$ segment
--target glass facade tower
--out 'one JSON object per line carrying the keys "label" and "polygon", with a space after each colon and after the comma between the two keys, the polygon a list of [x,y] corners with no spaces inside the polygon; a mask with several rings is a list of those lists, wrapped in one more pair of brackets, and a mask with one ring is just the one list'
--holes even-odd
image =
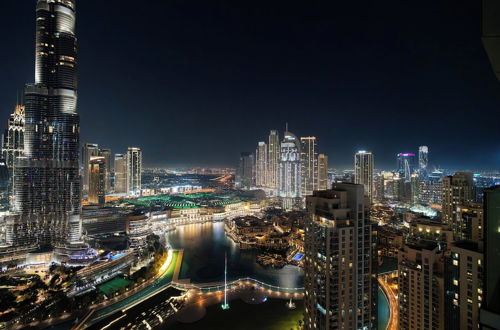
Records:
{"label": "glass facade tower", "polygon": [[18,214],[11,231],[10,241],[16,246],[33,246],[39,248],[63,249],[67,253],[67,248],[81,244],[81,193],[79,171],[79,146],[80,120],[77,111],[77,49],[75,31],[75,0],[38,0],[36,8],[36,40],[35,83],[25,86],[25,153],[17,161],[15,177],[15,189],[16,193],[14,211]]}

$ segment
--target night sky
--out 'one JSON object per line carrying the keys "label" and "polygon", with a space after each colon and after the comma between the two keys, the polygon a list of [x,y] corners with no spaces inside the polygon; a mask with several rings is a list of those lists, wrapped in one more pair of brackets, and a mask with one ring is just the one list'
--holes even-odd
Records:
{"label": "night sky", "polygon": [[[254,151],[259,140],[266,140],[269,129],[278,129],[282,135],[287,120],[291,131],[298,136],[317,136],[320,152],[329,154],[331,167],[352,167],[353,152],[359,149],[373,150],[377,168],[395,168],[395,154],[399,152],[416,152],[419,145],[429,145],[431,164],[457,168],[500,169],[500,83],[495,78],[481,43],[480,0],[299,1],[257,0],[194,1],[186,0],[78,0],[79,70],[79,111],[82,123],[82,142],[94,142],[120,153],[128,146],[142,147],[145,166],[214,165],[236,166],[240,151]],[[4,127],[16,100],[16,93],[25,83],[34,81],[35,0],[1,0],[2,54],[0,64],[0,127]]]}

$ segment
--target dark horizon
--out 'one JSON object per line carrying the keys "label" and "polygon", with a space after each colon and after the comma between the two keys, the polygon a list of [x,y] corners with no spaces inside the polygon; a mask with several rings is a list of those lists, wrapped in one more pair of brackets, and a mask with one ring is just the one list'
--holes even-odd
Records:
{"label": "dark horizon", "polygon": [[[397,152],[416,152],[419,145],[429,145],[431,165],[457,169],[500,169],[498,114],[500,107],[500,89],[481,44],[481,4],[477,2],[441,0],[430,2],[343,3],[339,4],[285,2],[221,1],[210,5],[201,1],[157,3],[154,7],[137,5],[136,1],[108,1],[87,0],[78,2],[79,70],[79,112],[81,116],[81,143],[92,142],[112,149],[113,153],[123,153],[128,145],[143,148],[145,166],[236,166],[241,151],[254,151],[258,141],[266,141],[269,129],[277,129],[282,137],[286,121],[296,136],[317,136],[319,144],[319,152],[328,154],[332,168],[352,167],[354,153],[361,149],[371,150],[375,156],[375,168],[395,168]],[[22,90],[24,84],[33,82],[35,1],[3,0],[1,9],[8,14],[0,24],[4,34],[4,57],[0,67],[5,76],[0,85],[4,95],[0,100],[0,129],[3,130],[16,101],[16,91]]]}

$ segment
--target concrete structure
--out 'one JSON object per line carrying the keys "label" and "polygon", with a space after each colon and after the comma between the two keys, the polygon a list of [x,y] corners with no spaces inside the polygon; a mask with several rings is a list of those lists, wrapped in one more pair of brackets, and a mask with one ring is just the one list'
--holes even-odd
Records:
{"label": "concrete structure", "polygon": [[318,179],[317,190],[327,190],[328,188],[328,156],[324,154],[319,154],[318,157]]}
{"label": "concrete structure", "polygon": [[134,147],[129,147],[127,151],[127,155],[126,159],[127,163],[127,190],[128,194],[136,195],[140,193],[141,189],[142,177],[142,152],[140,148]]}
{"label": "concrete structure", "polygon": [[240,154],[239,165],[236,176],[236,187],[242,189],[249,189],[253,186],[254,182],[254,158],[252,153],[247,152],[243,152]]}
{"label": "concrete structure", "polygon": [[24,142],[25,120],[25,107],[21,105],[17,105],[9,118],[7,127],[2,137],[2,144],[1,149],[2,157],[5,161],[7,167],[9,171],[11,196],[15,196],[15,192],[13,191],[14,183],[14,177],[16,162],[16,158],[24,156]]}
{"label": "concrete structure", "polygon": [[267,186],[267,178],[268,178],[267,174],[268,152],[267,144],[264,142],[259,142],[256,152],[256,156],[255,163],[256,161],[255,170],[255,183],[257,187],[263,187]]}
{"label": "concrete structure", "polygon": [[354,163],[354,171],[355,169],[354,183],[358,184],[362,184],[364,187],[364,192],[368,199],[370,203],[370,205],[373,200],[373,178],[374,158],[372,152],[363,151],[359,151],[355,154]]}
{"label": "concrete structure", "polygon": [[466,204],[474,200],[473,189],[473,175],[469,172],[458,172],[451,176],[447,176],[443,178],[442,193],[442,219],[444,223],[455,226],[455,223],[457,206]]}
{"label": "concrete structure", "polygon": [[397,173],[399,173],[400,177],[404,179],[408,183],[411,179],[411,175],[414,173],[415,169],[415,154],[411,153],[399,153],[397,156]]}
{"label": "concrete structure", "polygon": [[105,157],[99,156],[94,156],[90,158],[89,165],[89,186],[88,199],[89,203],[98,205],[102,206],[105,204],[106,184],[106,162]]}
{"label": "concrete structure", "polygon": [[101,148],[99,151],[99,156],[103,157],[104,158],[105,168],[105,193],[109,195],[112,191],[111,182],[111,174],[113,170],[113,162],[111,149],[107,148]]}
{"label": "concrete structure", "polygon": [[278,189],[279,166],[280,152],[280,145],[278,131],[274,130],[271,130],[269,135],[268,144],[268,163],[267,170],[268,178],[267,183],[268,181],[268,187],[274,189]]}
{"label": "concrete structure", "polygon": [[127,194],[127,164],[126,155],[120,154],[115,154],[114,161],[114,192],[120,194]]}
{"label": "concrete structure", "polygon": [[312,196],[306,197],[306,204],[309,215],[306,225],[305,242],[304,281],[305,291],[304,302],[305,306],[304,323],[304,329],[371,329],[376,328],[376,289],[376,273],[372,271],[372,230],[367,209],[364,203],[363,185],[340,183],[335,183],[331,190],[313,192]]}
{"label": "concrete structure", "polygon": [[483,274],[484,260],[482,247],[483,241],[461,241],[452,243],[445,259],[445,317],[447,329],[458,329],[462,330],[475,329],[479,329],[479,310],[483,300]]}
{"label": "concrete structure", "polygon": [[302,195],[307,196],[312,195],[313,191],[318,190],[318,164],[317,145],[317,141],[316,137],[300,137],[301,149],[301,159]]}
{"label": "concrete structure", "polygon": [[287,129],[280,147],[279,178],[279,195],[283,208],[288,210],[302,206],[302,188],[301,161],[301,145],[299,140]]}
{"label": "concrete structure", "polygon": [[427,170],[429,162],[429,150],[427,146],[421,146],[419,147],[418,160],[419,170],[421,173],[425,173]]}
{"label": "concrete structure", "polygon": [[98,144],[92,143],[85,143],[82,148],[82,186],[83,186],[82,190],[84,195],[88,194],[89,186],[89,173],[90,161],[91,157],[99,156],[99,148]]}
{"label": "concrete structure", "polygon": [[129,226],[127,231],[129,236],[130,247],[136,250],[140,250],[146,246],[147,238],[148,235],[152,234],[151,228],[150,228],[148,216],[141,214],[139,215],[132,215],[128,217],[128,224]]}
{"label": "concrete structure", "polygon": [[25,153],[23,157],[19,157],[14,180],[16,192],[14,210],[17,215],[9,240],[17,247],[27,246],[55,251],[55,261],[71,263],[73,254],[78,258],[82,247],[81,218],[81,191],[79,169],[80,120],[77,111],[77,46],[75,30],[76,13],[74,0],[57,1],[39,0],[36,5],[36,38],[35,83],[27,85],[25,89]]}
{"label": "concrete structure", "polygon": [[465,205],[461,205],[457,206],[456,213],[456,220],[453,227],[454,241],[462,241],[464,240],[476,242],[482,242],[484,229],[483,204],[479,203],[472,202]]}
{"label": "concrete structure", "polygon": [[444,314],[444,283],[443,274],[444,270],[443,253],[436,242],[428,241],[411,241],[405,244],[398,257],[399,322],[400,329],[419,329],[423,330],[432,329],[445,329]]}

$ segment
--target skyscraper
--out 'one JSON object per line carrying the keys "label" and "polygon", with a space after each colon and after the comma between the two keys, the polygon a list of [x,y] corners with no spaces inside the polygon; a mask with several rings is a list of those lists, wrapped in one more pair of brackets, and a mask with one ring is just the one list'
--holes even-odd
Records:
{"label": "skyscraper", "polygon": [[371,247],[372,231],[367,209],[364,204],[364,198],[363,185],[344,183],[334,183],[331,190],[321,191],[315,191],[312,196],[306,196],[306,205],[309,216],[306,222],[305,247],[304,280],[305,291],[304,302],[305,307],[304,324],[304,329],[371,329],[376,328],[373,301],[377,299],[372,286],[376,285],[372,272],[372,254]]}
{"label": "skyscraper", "polygon": [[474,200],[473,189],[473,177],[472,173],[466,172],[458,172],[451,176],[447,176],[443,178],[442,191],[442,221],[447,224],[454,226],[456,211],[458,205],[465,205]]}
{"label": "skyscraper", "polygon": [[449,250],[446,254],[445,261],[445,320],[447,329],[454,329],[467,330],[471,328],[475,329],[479,329],[479,309],[483,301],[483,275],[484,259],[483,250],[484,246],[483,237],[483,209],[481,203],[472,203],[466,207],[459,206],[457,212],[457,220],[461,222],[460,230],[461,228],[460,236],[455,235],[455,241],[449,245]]}
{"label": "skyscraper", "polygon": [[104,157],[105,167],[105,192],[110,194],[111,190],[111,174],[113,166],[111,149],[107,148],[103,148],[99,149],[99,156],[100,156]]}
{"label": "skyscraper", "polygon": [[319,154],[318,157],[318,183],[317,190],[324,190],[328,189],[328,156],[324,154]]}
{"label": "skyscraper", "polygon": [[256,159],[255,174],[256,186],[263,187],[267,185],[267,161],[268,153],[267,144],[264,142],[259,142],[256,152]]}
{"label": "skyscraper", "polygon": [[278,189],[278,180],[280,152],[280,145],[278,131],[276,130],[271,130],[270,132],[268,144],[268,166],[267,170],[268,176],[268,186],[273,189]]}
{"label": "skyscraper", "polygon": [[81,248],[81,202],[79,168],[79,116],[76,109],[77,103],[77,49],[75,31],[75,0],[38,0],[36,8],[36,55],[35,84],[27,85],[25,89],[25,156],[18,159],[15,176],[15,210],[18,214],[14,227],[11,232],[11,241],[18,246],[30,246],[57,249],[56,260],[71,260],[72,248]]}
{"label": "skyscraper", "polygon": [[105,204],[106,178],[106,160],[104,156],[94,156],[90,158],[89,173],[89,186],[88,201],[93,204],[96,204],[102,206]]}
{"label": "skyscraper", "polygon": [[419,171],[423,173],[427,171],[428,164],[429,160],[429,155],[428,157],[429,151],[427,146],[420,146],[419,149],[419,155],[418,153],[419,161]]}
{"label": "skyscraper", "polygon": [[[9,171],[11,191],[14,186],[14,176],[16,159],[24,155],[24,142],[25,120],[25,107],[21,105],[17,105],[9,118],[7,127],[2,138],[2,157],[5,161],[7,167]],[[12,196],[16,195],[14,191],[12,191]]]}
{"label": "skyscraper", "polygon": [[362,151],[358,151],[355,155],[354,164],[355,170],[354,183],[363,185],[365,194],[368,198],[369,202],[371,203],[373,199],[373,178],[374,158],[372,152]]}
{"label": "skyscraper", "polygon": [[312,195],[313,190],[317,190],[318,180],[318,173],[317,142],[316,137],[300,137],[301,147],[301,164],[302,186],[302,196]]}
{"label": "skyscraper", "polygon": [[398,255],[399,325],[400,329],[444,329],[444,282],[443,275],[444,271],[443,252],[436,241],[428,240],[414,240],[410,239],[404,246]]}
{"label": "skyscraper", "polygon": [[127,192],[130,194],[140,194],[141,189],[142,175],[142,152],[140,148],[133,147],[129,147],[127,151],[127,158],[126,156],[127,164]]}
{"label": "skyscraper", "polygon": [[283,208],[287,210],[292,209],[295,207],[301,206],[302,202],[301,199],[302,195],[301,190],[302,181],[301,170],[301,155],[300,142],[295,135],[288,131],[287,129],[280,147],[279,178],[279,196],[281,200]]}
{"label": "skyscraper", "polygon": [[399,173],[400,177],[404,179],[405,182],[410,182],[411,180],[411,176],[414,172],[415,168],[414,162],[415,154],[411,153],[399,153],[397,156],[397,172]]}
{"label": "skyscraper", "polygon": [[253,186],[254,178],[254,158],[252,153],[248,152],[242,152],[240,155],[238,171],[236,177],[236,187],[243,189],[249,189]]}
{"label": "skyscraper", "polygon": [[122,194],[127,192],[127,164],[126,155],[120,154],[115,154],[114,163],[114,172],[115,176],[114,185],[114,192]]}
{"label": "skyscraper", "polygon": [[99,147],[97,144],[91,143],[85,143],[82,148],[82,177],[83,193],[85,196],[88,192],[89,186],[89,171],[90,161],[91,157],[94,157],[99,155]]}

